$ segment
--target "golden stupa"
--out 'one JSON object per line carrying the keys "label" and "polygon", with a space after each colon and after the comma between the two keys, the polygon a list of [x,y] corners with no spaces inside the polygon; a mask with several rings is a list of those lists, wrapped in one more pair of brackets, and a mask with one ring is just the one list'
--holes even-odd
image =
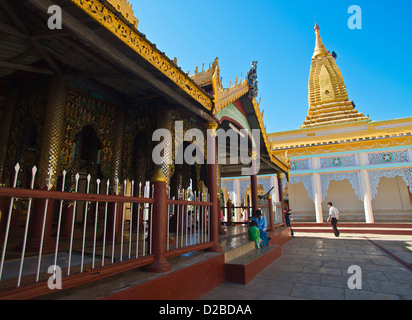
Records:
{"label": "golden stupa", "polygon": [[319,31],[319,26],[315,22],[316,45],[312,59],[309,80],[309,108],[307,116],[301,128],[304,128],[357,121],[368,120],[368,118],[354,108],[354,104],[349,100],[345,84],[341,73],[335,61],[335,59],[326,49],[322,42]]}

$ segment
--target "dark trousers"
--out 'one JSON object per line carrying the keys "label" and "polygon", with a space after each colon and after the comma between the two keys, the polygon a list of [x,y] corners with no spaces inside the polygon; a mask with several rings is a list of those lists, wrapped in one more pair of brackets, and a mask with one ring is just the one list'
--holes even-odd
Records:
{"label": "dark trousers", "polygon": [[337,226],[338,220],[336,218],[332,218],[331,222],[333,230],[334,233],[337,238],[340,234],[337,228]]}
{"label": "dark trousers", "polygon": [[290,227],[291,229],[291,235],[293,238],[294,234],[293,229],[291,228],[290,219],[285,219],[285,223],[287,227]]}

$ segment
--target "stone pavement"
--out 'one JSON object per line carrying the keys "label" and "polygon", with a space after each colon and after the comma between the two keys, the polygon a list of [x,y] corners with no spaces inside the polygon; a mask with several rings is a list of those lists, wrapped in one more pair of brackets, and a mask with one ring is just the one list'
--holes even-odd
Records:
{"label": "stone pavement", "polygon": [[[296,233],[294,238],[282,246],[282,255],[247,285],[242,285],[225,282],[201,298],[201,300],[293,300],[297,299],[312,300],[412,300],[412,236],[404,236],[343,234],[337,239],[330,233]],[[348,268],[353,265],[358,265],[361,269],[361,289],[349,289],[348,281],[355,273],[348,273]]]}

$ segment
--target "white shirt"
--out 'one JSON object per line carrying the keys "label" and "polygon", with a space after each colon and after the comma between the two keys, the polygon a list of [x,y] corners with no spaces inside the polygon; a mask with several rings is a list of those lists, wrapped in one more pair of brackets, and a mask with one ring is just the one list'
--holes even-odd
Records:
{"label": "white shirt", "polygon": [[338,219],[339,217],[339,212],[337,208],[333,206],[332,205],[329,209],[329,215],[330,217]]}

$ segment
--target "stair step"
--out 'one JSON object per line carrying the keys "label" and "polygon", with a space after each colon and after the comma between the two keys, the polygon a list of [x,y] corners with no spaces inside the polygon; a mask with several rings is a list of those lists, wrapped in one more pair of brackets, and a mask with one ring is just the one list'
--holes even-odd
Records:
{"label": "stair step", "polygon": [[241,246],[235,248],[225,253],[225,261],[226,263],[232,261],[245,254],[253,250],[255,250],[255,243],[251,241],[248,240],[248,242]]}
{"label": "stair step", "polygon": [[[262,249],[255,249],[251,250],[244,254],[234,259],[229,262],[225,263],[225,281],[232,282],[242,284],[246,284],[253,280],[256,276],[281,255],[281,246],[274,244],[270,244]],[[254,242],[251,243],[254,245]]]}

